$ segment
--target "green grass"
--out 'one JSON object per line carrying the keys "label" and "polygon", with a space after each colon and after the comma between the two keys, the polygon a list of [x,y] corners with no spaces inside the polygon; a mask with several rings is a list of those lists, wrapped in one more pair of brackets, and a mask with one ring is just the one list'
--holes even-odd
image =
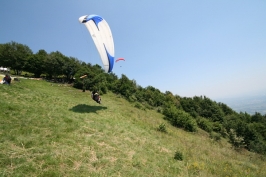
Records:
{"label": "green grass", "polygon": [[[111,93],[102,96],[103,104],[99,105],[90,98],[90,93],[81,91],[65,85],[54,84],[44,81],[21,79],[21,82],[13,82],[11,86],[0,85],[1,96],[0,103],[0,176],[109,176],[154,176],[178,176],[182,177],[189,176],[216,176],[223,177],[230,176],[262,177],[266,176],[266,162],[264,156],[245,151],[234,151],[224,138],[219,142],[211,140],[206,132],[200,130],[196,133],[190,133],[174,127],[164,120],[162,115],[154,111],[137,109],[125,100]],[[160,125],[164,125],[164,131],[159,131]],[[183,158],[175,158],[177,153]]]}

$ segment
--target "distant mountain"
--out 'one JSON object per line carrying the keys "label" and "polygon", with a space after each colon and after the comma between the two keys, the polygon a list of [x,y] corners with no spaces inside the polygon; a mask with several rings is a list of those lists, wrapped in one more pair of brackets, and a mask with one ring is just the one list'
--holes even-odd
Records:
{"label": "distant mountain", "polygon": [[262,95],[258,96],[252,96],[246,97],[232,98],[222,99],[218,101],[224,103],[230,107],[234,110],[238,112],[246,112],[252,115],[256,113],[254,112],[258,112],[262,114],[262,115],[266,114],[266,95]]}

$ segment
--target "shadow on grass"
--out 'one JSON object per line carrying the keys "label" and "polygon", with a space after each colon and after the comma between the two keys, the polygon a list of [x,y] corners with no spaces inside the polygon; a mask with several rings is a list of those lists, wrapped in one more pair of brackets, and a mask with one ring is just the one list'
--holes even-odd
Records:
{"label": "shadow on grass", "polygon": [[70,109],[69,110],[74,112],[83,113],[95,113],[99,110],[103,110],[108,108],[107,107],[101,106],[93,106],[84,104],[81,104],[77,105]]}

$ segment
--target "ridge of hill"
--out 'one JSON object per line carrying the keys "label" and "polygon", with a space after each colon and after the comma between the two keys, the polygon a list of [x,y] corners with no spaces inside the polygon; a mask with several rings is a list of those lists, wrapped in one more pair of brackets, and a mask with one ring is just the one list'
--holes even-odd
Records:
{"label": "ridge of hill", "polygon": [[[266,176],[266,165],[265,156],[243,150],[235,151],[225,139],[218,141],[211,140],[207,132],[200,130],[194,134],[175,127],[163,119],[163,115],[153,110],[140,110],[121,97],[110,92],[102,96],[102,105],[98,104],[90,99],[90,92],[85,92],[65,85],[55,84],[40,80],[21,80],[21,82],[14,82],[11,86],[0,85],[1,94],[0,121],[0,176],[183,176],[254,176],[258,177]],[[166,132],[158,131],[160,125],[164,125]]]}

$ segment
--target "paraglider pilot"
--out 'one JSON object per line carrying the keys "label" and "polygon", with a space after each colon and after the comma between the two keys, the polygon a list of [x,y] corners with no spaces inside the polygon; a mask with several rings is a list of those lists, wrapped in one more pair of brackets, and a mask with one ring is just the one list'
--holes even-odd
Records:
{"label": "paraglider pilot", "polygon": [[98,103],[101,104],[101,100],[100,96],[97,91],[94,90],[91,95],[92,99]]}

